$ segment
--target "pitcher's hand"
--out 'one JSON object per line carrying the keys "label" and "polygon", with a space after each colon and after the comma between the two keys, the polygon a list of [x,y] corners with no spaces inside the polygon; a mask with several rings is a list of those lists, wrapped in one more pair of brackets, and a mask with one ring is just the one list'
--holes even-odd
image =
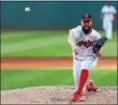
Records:
{"label": "pitcher's hand", "polygon": [[77,46],[74,50],[74,52],[76,55],[79,54],[79,48]]}

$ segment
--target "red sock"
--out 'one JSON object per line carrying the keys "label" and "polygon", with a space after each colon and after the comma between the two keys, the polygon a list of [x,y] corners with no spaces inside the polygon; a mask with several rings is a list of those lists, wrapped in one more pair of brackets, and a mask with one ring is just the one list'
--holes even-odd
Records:
{"label": "red sock", "polygon": [[88,78],[89,72],[87,69],[82,69],[81,71],[80,78],[78,82],[79,82],[79,86],[77,92],[81,94],[84,86]]}

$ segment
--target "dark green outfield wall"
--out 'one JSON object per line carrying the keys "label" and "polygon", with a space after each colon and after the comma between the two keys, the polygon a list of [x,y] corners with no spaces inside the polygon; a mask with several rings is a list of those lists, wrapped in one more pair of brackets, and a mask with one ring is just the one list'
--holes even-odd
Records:
{"label": "dark green outfield wall", "polygon": [[[74,26],[78,25],[82,14],[87,12],[91,13],[93,17],[94,23],[95,28],[100,29],[102,28],[102,22],[100,19],[100,11],[105,2],[92,2],[94,1],[88,2],[67,2],[43,2],[39,1],[35,2],[14,2],[10,2],[6,1],[8,2],[2,2],[1,5],[1,10],[2,8],[1,14],[2,14],[1,18],[2,28],[5,29],[43,29],[58,29],[74,27]],[[27,6],[31,8],[31,12],[29,13],[25,13],[23,9]],[[117,5],[116,2],[111,2],[112,6],[113,4],[117,9]],[[114,26],[116,29],[116,22]]]}

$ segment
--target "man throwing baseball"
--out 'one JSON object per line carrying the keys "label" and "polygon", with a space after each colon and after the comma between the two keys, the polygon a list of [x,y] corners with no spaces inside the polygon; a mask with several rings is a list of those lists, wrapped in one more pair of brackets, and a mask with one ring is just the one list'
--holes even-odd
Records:
{"label": "man throwing baseball", "polygon": [[[92,18],[90,14],[84,14],[84,15],[81,19],[81,25],[69,30],[68,41],[72,48],[73,54],[73,72],[74,80],[76,88],[76,91],[72,99],[72,102],[76,102],[78,99],[79,101],[82,95],[82,92],[83,88],[85,85],[89,75],[89,72],[93,62],[97,61],[96,59],[101,56],[101,51],[97,51],[95,54],[93,51],[93,46],[96,42],[97,40],[101,38],[101,36],[98,32],[93,29],[92,28]],[[90,85],[93,87],[90,89],[95,89],[94,83],[91,80]]]}

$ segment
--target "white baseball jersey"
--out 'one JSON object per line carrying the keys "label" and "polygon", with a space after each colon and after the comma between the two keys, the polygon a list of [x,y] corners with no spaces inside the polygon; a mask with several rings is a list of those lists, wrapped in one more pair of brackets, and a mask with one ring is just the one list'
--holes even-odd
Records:
{"label": "white baseball jersey", "polygon": [[103,20],[106,20],[106,22],[111,21],[113,20],[114,16],[112,15],[116,14],[116,10],[115,7],[111,6],[112,5],[108,6],[107,5],[103,6],[103,7],[101,11],[101,13],[105,14],[104,15]]}
{"label": "white baseball jersey", "polygon": [[102,37],[101,36],[98,32],[93,29],[92,28],[92,32],[87,35],[84,34],[82,30],[82,26],[77,26],[77,27],[70,30],[70,35],[71,33],[71,32],[75,34],[76,38],[76,44],[79,48],[79,54],[77,55],[76,56],[74,52],[73,55],[74,57],[79,59],[83,59],[89,56],[95,56],[95,54],[93,52],[93,46],[98,39]]}

